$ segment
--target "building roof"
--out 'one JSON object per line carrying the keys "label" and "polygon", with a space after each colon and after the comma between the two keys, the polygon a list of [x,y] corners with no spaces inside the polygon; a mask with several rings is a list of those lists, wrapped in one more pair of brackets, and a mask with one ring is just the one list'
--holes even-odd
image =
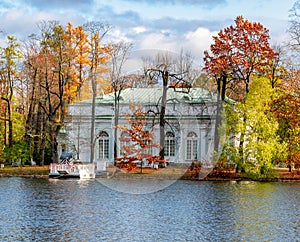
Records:
{"label": "building roof", "polygon": [[[201,88],[189,88],[191,89],[183,88],[169,88],[167,94],[167,100],[171,100],[180,102],[193,103],[199,103],[216,102],[216,95],[208,91]],[[120,103],[127,104],[131,102],[145,104],[157,104],[162,95],[162,87],[158,87],[156,88],[130,88],[126,89],[121,92]],[[110,93],[101,95],[96,98],[96,104],[114,104],[114,93]],[[74,104],[91,104],[93,99],[88,99]]]}

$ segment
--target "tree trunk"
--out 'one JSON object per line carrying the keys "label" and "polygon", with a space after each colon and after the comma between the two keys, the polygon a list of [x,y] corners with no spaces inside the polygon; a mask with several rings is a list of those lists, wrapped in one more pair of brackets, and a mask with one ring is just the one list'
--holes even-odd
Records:
{"label": "tree trunk", "polygon": [[11,102],[9,100],[8,105],[8,123],[9,129],[8,140],[8,144],[10,148],[13,146],[13,129],[12,114]]}
{"label": "tree trunk", "polygon": [[93,163],[94,161],[94,146],[95,128],[95,121],[96,97],[96,85],[94,76],[94,72],[92,75],[92,90],[93,94],[92,99],[92,111],[91,128],[90,145],[90,163]]}
{"label": "tree trunk", "polygon": [[220,134],[219,136],[220,129],[219,131],[222,121],[221,113],[222,109],[222,105],[225,100],[226,89],[227,79],[226,75],[221,75],[221,77],[219,78],[217,78],[217,110],[215,127],[214,136],[214,151],[218,151],[219,147],[220,139]]}
{"label": "tree trunk", "polygon": [[45,163],[45,139],[43,134],[40,141],[40,164],[42,167]]}
{"label": "tree trunk", "polygon": [[160,118],[159,122],[160,124],[159,131],[160,129],[160,150],[159,155],[162,160],[164,159],[165,147],[165,127],[166,119],[165,121],[166,105],[167,98],[168,80],[169,76],[168,71],[164,71],[162,75],[163,81],[163,92],[161,101]]}
{"label": "tree trunk", "polygon": [[4,145],[7,145],[8,143],[8,134],[7,119],[7,113],[5,109],[4,114],[4,134],[3,139]]}
{"label": "tree trunk", "polygon": [[35,87],[36,75],[37,71],[35,69],[33,80],[34,81],[33,86],[31,91],[31,95],[29,100],[29,104],[28,113],[26,119],[25,130],[25,134],[24,138],[29,145],[30,147],[30,157],[32,160],[33,156],[32,142],[33,132],[33,126],[34,114],[33,116],[34,109],[34,105]]}
{"label": "tree trunk", "polygon": [[33,158],[38,161],[38,165],[41,165],[41,161],[43,158],[41,154],[41,151],[43,147],[41,145],[41,137],[43,125],[43,116],[44,114],[41,109],[42,109],[41,106],[38,106],[37,112],[35,116],[34,117],[33,124],[34,130],[32,130],[33,140]]}
{"label": "tree trunk", "polygon": [[239,146],[239,158],[242,165],[241,166],[241,171],[244,172],[244,146],[245,140],[246,124],[246,120],[247,120],[245,115],[247,114],[244,114],[243,121],[243,128],[241,132]]}
{"label": "tree trunk", "polygon": [[[119,96],[115,94],[115,106],[114,117],[115,115],[114,123],[114,127],[116,127],[119,123]],[[118,130],[119,129],[115,128],[114,131],[114,163],[116,166],[115,160],[116,162],[117,154],[117,144],[118,134]]]}
{"label": "tree trunk", "polygon": [[77,160],[80,160],[80,140],[81,124],[81,112],[80,115],[79,120],[77,120],[78,124],[77,127],[78,125],[77,136]]}
{"label": "tree trunk", "polygon": [[215,125],[214,136],[214,151],[217,151],[219,146],[219,128],[221,121],[220,122],[221,116],[220,118],[221,106],[221,80],[219,77],[217,80],[217,109]]}
{"label": "tree trunk", "polygon": [[12,114],[11,101],[7,98],[1,98],[6,102],[7,112],[6,111],[5,116],[7,115],[7,117],[5,117],[5,140],[5,144],[7,144],[9,148],[12,148],[13,140],[13,129],[12,118]]}
{"label": "tree trunk", "polygon": [[[244,172],[244,151],[245,137],[247,125],[246,122],[247,120],[246,113],[243,113],[243,125],[240,137],[239,148],[239,158],[241,161],[242,166],[241,167],[241,172]],[[245,88],[246,94],[250,93],[249,92],[249,77],[245,82],[246,87]]]}
{"label": "tree trunk", "polygon": [[45,156],[46,139],[45,135],[46,123],[46,118],[44,113],[42,113],[41,120],[41,125],[40,132],[38,138],[39,136],[40,148],[39,146],[40,161],[40,165],[44,166]]}
{"label": "tree trunk", "polygon": [[58,146],[57,139],[57,135],[56,130],[53,130],[53,127],[50,127],[51,132],[50,136],[51,134],[51,146],[52,162],[54,163],[58,163],[58,155],[57,150]]}

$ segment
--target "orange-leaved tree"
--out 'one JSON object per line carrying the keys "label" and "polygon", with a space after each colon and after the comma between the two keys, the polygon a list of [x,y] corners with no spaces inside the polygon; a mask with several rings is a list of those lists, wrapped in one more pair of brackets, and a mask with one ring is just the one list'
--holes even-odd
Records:
{"label": "orange-leaved tree", "polygon": [[142,165],[145,160],[149,163],[155,162],[165,163],[165,160],[161,160],[161,156],[153,155],[153,148],[161,148],[160,144],[154,140],[154,135],[152,131],[147,130],[146,126],[149,119],[149,112],[142,110],[142,106],[137,104],[137,106],[130,102],[129,106],[131,113],[124,114],[129,126],[123,125],[125,126],[119,125],[114,128],[120,129],[124,135],[120,135],[120,142],[123,144],[121,148],[123,155],[122,157],[116,158],[117,166],[121,168],[125,168],[129,171],[136,167],[136,162],[141,162],[141,172],[142,170]]}
{"label": "orange-leaved tree", "polygon": [[83,26],[79,26],[75,27],[70,23],[68,23],[65,35],[66,45],[66,53],[69,53],[71,57],[68,64],[69,68],[68,75],[70,77],[67,83],[65,93],[65,99],[67,99],[69,104],[75,101],[81,101],[82,97],[82,88],[87,82],[87,78],[90,61],[88,57],[90,52],[90,48],[88,44],[88,34],[84,32]]}
{"label": "orange-leaved tree", "polygon": [[[220,87],[220,93],[223,93],[222,98],[224,101],[226,92],[227,84],[232,83],[234,84],[230,88],[237,92],[232,94],[232,98],[239,100],[244,99],[244,94],[249,92],[249,85],[252,74],[266,74],[266,67],[271,65],[274,58],[279,55],[270,47],[269,40],[269,30],[260,23],[258,22],[251,22],[240,16],[235,19],[235,26],[228,27],[220,31],[217,36],[214,36],[214,42],[210,47],[210,53],[207,51],[204,52],[205,70],[210,76],[216,78],[217,81],[226,82],[224,91]],[[241,83],[244,90],[237,90],[233,87],[239,83]]]}
{"label": "orange-leaved tree", "polygon": [[[210,52],[206,51],[204,53],[204,57],[205,65],[204,69],[211,77],[215,78],[219,94],[215,135],[215,150],[219,145],[219,136],[218,132],[221,121],[220,114],[221,107],[226,98],[226,95],[238,101],[244,101],[245,94],[249,93],[249,85],[253,74],[266,75],[271,65],[274,65],[274,60],[278,54],[270,47],[269,40],[269,31],[260,22],[251,22],[239,16],[235,19],[235,26],[230,26],[220,31],[217,36],[214,36],[214,42],[210,47]],[[241,133],[239,141],[239,151],[241,159],[243,158],[244,138],[246,127],[244,127],[244,132]],[[244,120],[248,119],[244,113]]]}
{"label": "orange-leaved tree", "polygon": [[26,135],[29,145],[34,137],[35,143],[41,150],[36,152],[34,147],[35,158],[41,159],[41,164],[43,164],[44,149],[46,141],[50,140],[52,159],[53,163],[58,161],[57,146],[57,136],[60,129],[64,124],[67,112],[67,104],[71,103],[82,98],[82,89],[85,84],[89,87],[92,86],[93,91],[89,91],[95,96],[97,90],[94,84],[101,80],[101,75],[105,70],[104,66],[108,59],[107,54],[108,50],[100,44],[100,33],[95,33],[88,35],[89,30],[82,26],[74,27],[69,23],[67,27],[60,25],[57,21],[40,22],[41,36],[32,35],[31,41],[26,44],[28,46],[25,58],[24,72],[28,80],[29,109],[26,124]]}
{"label": "orange-leaved tree", "polygon": [[300,165],[300,87],[299,89],[300,84],[299,80],[300,76],[300,70],[296,70],[294,71],[290,71],[288,78],[284,79],[283,83],[281,86],[280,94],[271,104],[271,111],[277,120],[279,124],[279,128],[278,133],[280,138],[282,142],[286,142],[288,146],[288,163],[291,164],[293,163],[299,167]]}

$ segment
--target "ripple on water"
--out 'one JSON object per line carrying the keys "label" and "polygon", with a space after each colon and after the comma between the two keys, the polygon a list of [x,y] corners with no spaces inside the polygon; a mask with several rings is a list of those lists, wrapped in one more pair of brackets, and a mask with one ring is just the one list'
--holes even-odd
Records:
{"label": "ripple on water", "polygon": [[127,194],[112,190],[93,180],[84,182],[78,180],[54,181],[46,179],[11,178],[0,178],[0,235],[1,241],[217,241],[276,241],[297,240],[300,230],[299,222],[300,184],[296,183],[216,182],[202,182],[178,181],[171,186],[157,192],[145,194]]}

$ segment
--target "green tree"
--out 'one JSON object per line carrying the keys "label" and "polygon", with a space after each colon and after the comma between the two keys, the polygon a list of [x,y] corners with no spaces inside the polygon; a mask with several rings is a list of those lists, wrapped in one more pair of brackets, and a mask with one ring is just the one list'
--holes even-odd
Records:
{"label": "green tree", "polygon": [[[254,77],[250,87],[249,93],[245,96],[245,102],[241,102],[236,104],[233,109],[227,107],[227,111],[226,115],[227,119],[227,142],[231,139],[232,142],[225,145],[225,149],[230,158],[237,164],[237,170],[258,174],[263,174],[267,172],[272,168],[276,161],[286,159],[287,155],[286,149],[287,145],[286,143],[280,141],[277,131],[278,131],[278,123],[270,111],[270,104],[277,94],[275,89],[268,85],[268,78],[262,77]],[[244,150],[243,157],[241,157],[237,145],[241,137],[241,133],[245,131],[244,136]],[[244,117],[246,117],[246,121],[245,123]]]}
{"label": "green tree", "polygon": [[[230,26],[220,31],[217,36],[214,37],[214,42],[210,48],[210,52],[206,51],[204,53],[205,68],[204,69],[208,74],[216,80],[217,90],[220,96],[218,98],[218,107],[217,111],[214,146],[215,150],[217,150],[219,143],[219,136],[218,132],[221,121],[220,117],[222,104],[225,100],[226,96],[238,101],[244,101],[245,96],[248,92],[249,94],[251,77],[256,74],[266,74],[267,70],[272,68],[269,66],[274,66],[276,61],[278,53],[274,52],[269,43],[269,31],[260,22],[251,22],[239,15],[235,20],[235,26]],[[241,134],[239,148],[240,156],[243,157],[244,148],[244,140],[243,138],[246,126],[244,124],[244,130]],[[245,123],[246,124],[246,117],[244,117]]]}
{"label": "green tree", "polygon": [[0,62],[0,80],[1,88],[0,92],[1,100],[5,102],[4,123],[5,130],[4,133],[5,137],[4,142],[10,148],[12,148],[13,144],[13,107],[14,105],[13,100],[15,93],[15,88],[19,79],[18,66],[18,61],[21,57],[20,45],[12,35],[7,37],[8,42],[7,47],[0,48],[1,61]]}

